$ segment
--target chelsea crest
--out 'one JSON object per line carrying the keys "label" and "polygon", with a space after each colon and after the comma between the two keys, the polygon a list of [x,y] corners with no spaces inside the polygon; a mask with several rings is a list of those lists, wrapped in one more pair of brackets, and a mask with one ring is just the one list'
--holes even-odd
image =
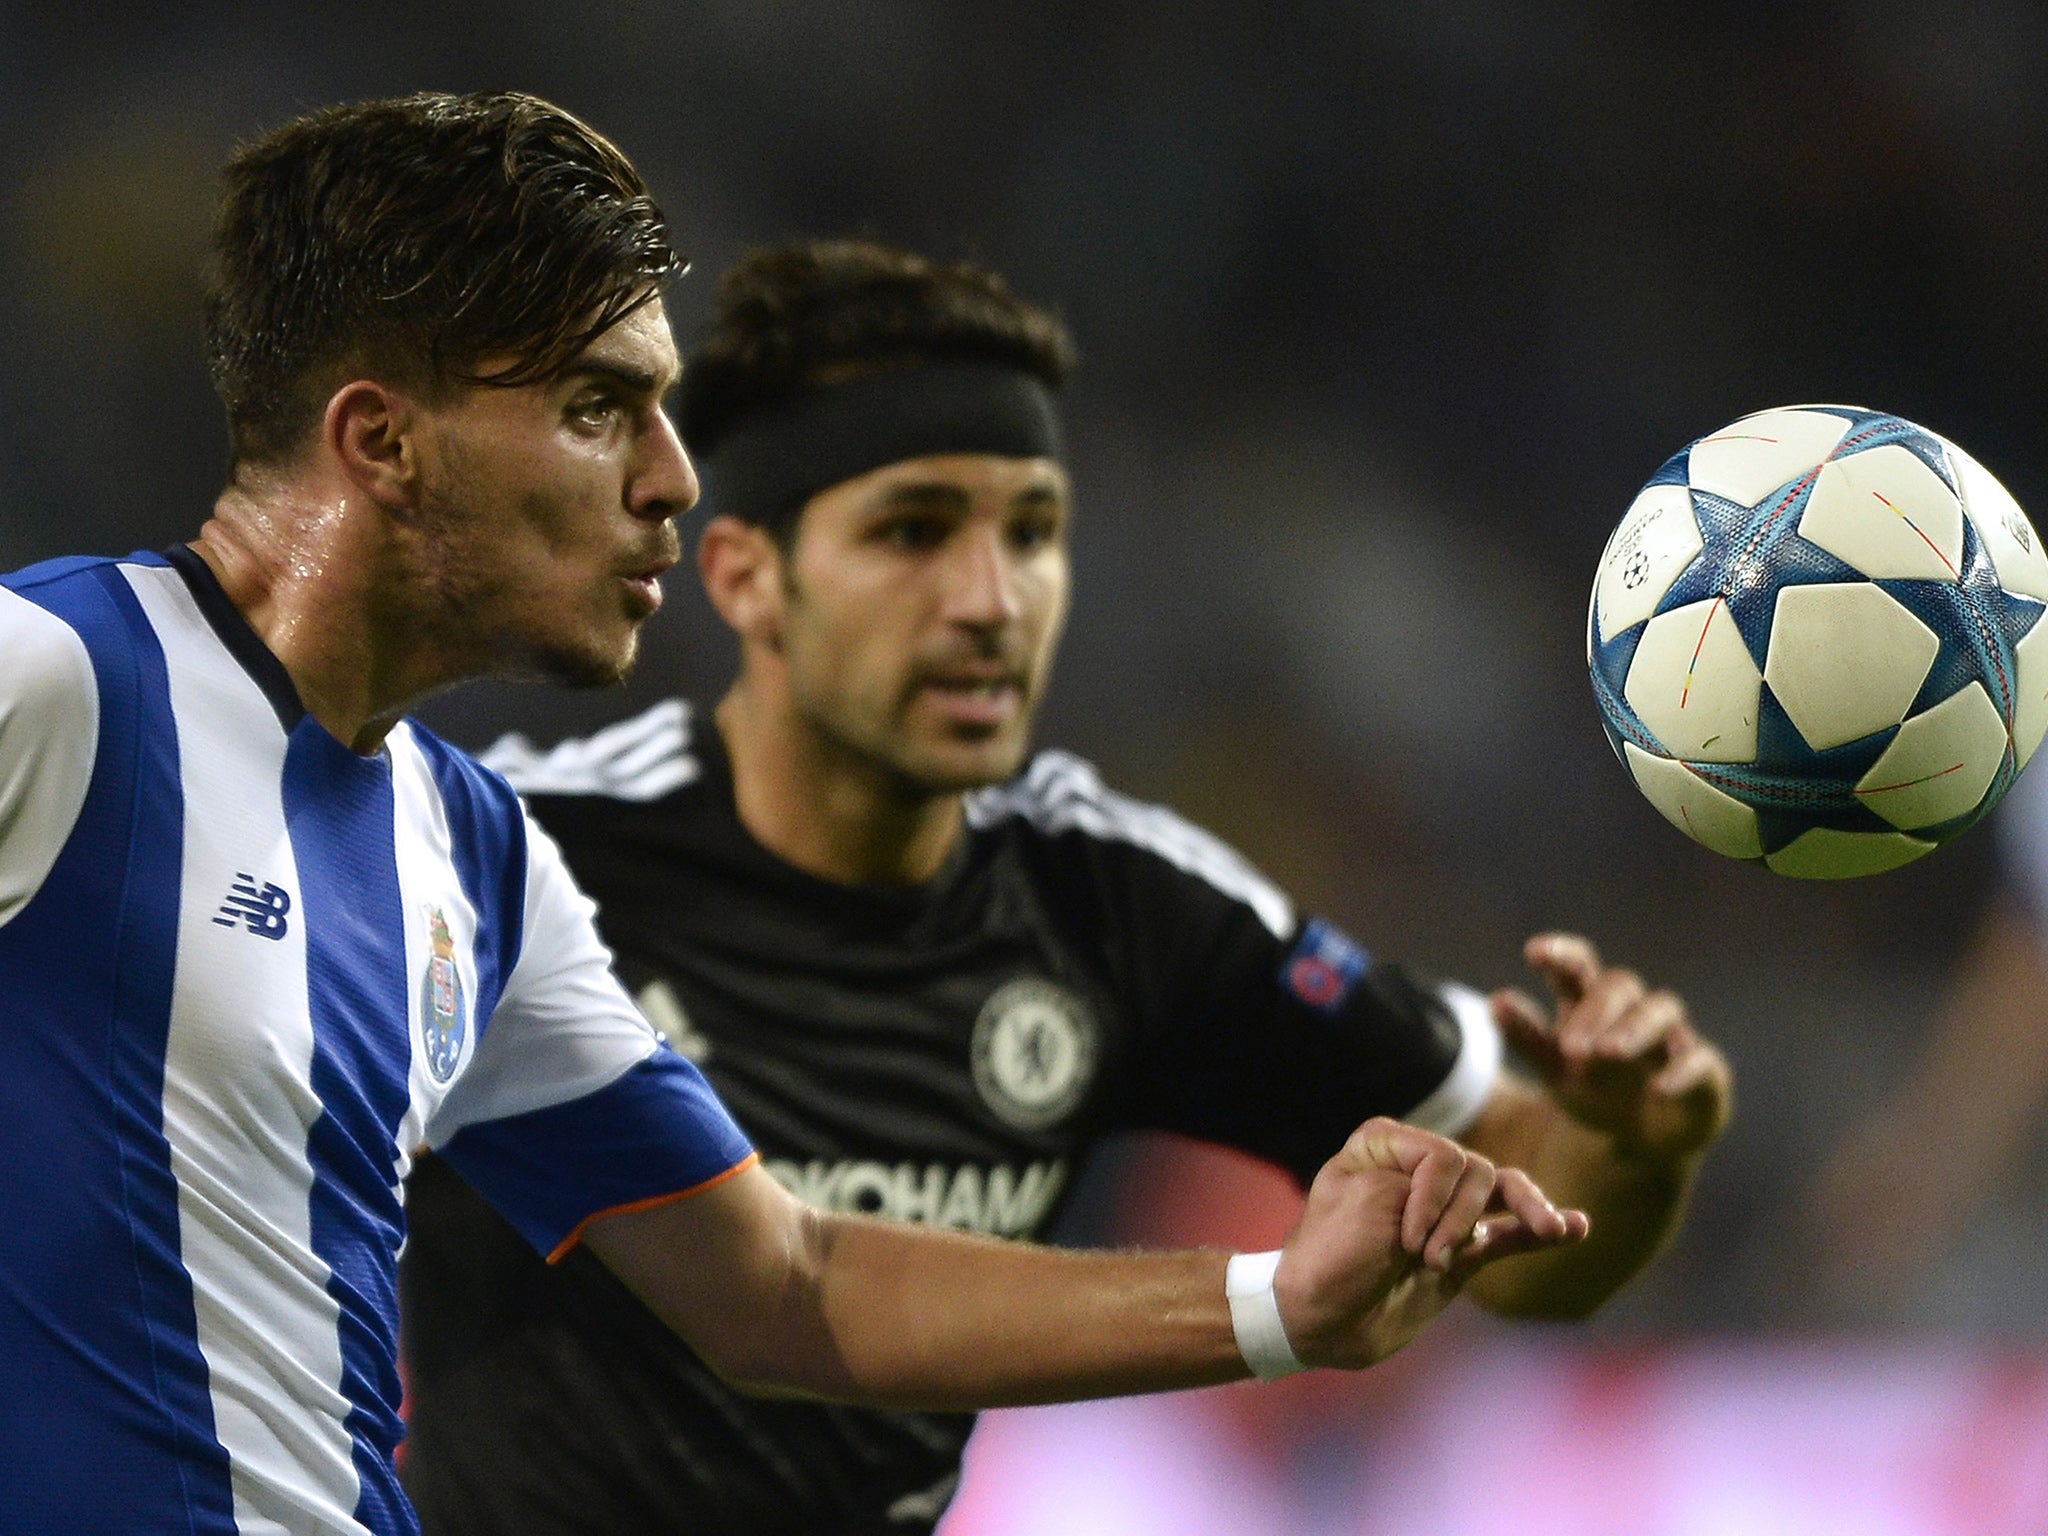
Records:
{"label": "chelsea crest", "polygon": [[451,1079],[462,1058],[467,1034],[463,992],[452,936],[441,907],[428,907],[431,953],[421,989],[420,1023],[426,1061],[434,1081],[445,1083]]}
{"label": "chelsea crest", "polygon": [[1097,1029],[1091,1013],[1078,997],[1048,981],[1029,976],[1001,986],[986,1002],[976,1020],[969,1049],[974,1082],[984,1102],[1003,1121],[1022,1130],[1043,1130],[1061,1121],[1078,1107],[1095,1075],[1098,1051]]}

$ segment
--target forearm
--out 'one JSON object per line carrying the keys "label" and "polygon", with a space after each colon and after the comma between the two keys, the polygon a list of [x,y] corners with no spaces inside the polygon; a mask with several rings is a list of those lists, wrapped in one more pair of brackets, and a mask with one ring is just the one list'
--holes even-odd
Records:
{"label": "forearm", "polygon": [[1478,1274],[1467,1288],[1472,1297],[1500,1316],[1573,1320],[1589,1316],[1658,1254],[1681,1224],[1697,1172],[1699,1157],[1666,1158],[1633,1154],[1605,1134],[1577,1123],[1541,1091],[1517,1084],[1465,1139],[1495,1161],[1522,1165],[1558,1203],[1579,1206],[1593,1219],[1589,1237],[1575,1247],[1505,1260]]}
{"label": "forearm", "polygon": [[593,1249],[724,1377],[746,1390],[902,1409],[968,1409],[1192,1387],[1247,1375],[1235,1341],[1223,1276],[1228,1255],[1215,1251],[1144,1254],[1069,1251],[818,1212],[793,1202],[766,1174],[750,1173],[688,1200],[603,1221],[588,1236]]}
{"label": "forearm", "polygon": [[1378,1117],[1361,1126],[1316,1177],[1280,1271],[1238,1276],[1248,1340],[1241,1352],[1226,1280],[1228,1257],[1219,1251],[1083,1253],[819,1212],[799,1204],[756,1164],[683,1198],[615,1212],[591,1222],[585,1239],[602,1260],[723,1377],[746,1389],[901,1409],[958,1409],[1029,1404],[1210,1385],[1247,1376],[1246,1351],[1271,1375],[1308,1364],[1363,1368],[1402,1348],[1485,1264],[1585,1237],[1584,1216],[1557,1210],[1521,1172],[1497,1169],[1443,1138]]}
{"label": "forearm", "polygon": [[806,1212],[818,1258],[812,1297],[792,1297],[792,1304],[823,1336],[800,1345],[791,1358],[822,1374],[798,1383],[782,1368],[783,1389],[895,1408],[946,1409],[1021,1405],[1201,1386],[1242,1378],[1246,1373],[1232,1330],[1221,1251],[1160,1253],[1080,1252]]}

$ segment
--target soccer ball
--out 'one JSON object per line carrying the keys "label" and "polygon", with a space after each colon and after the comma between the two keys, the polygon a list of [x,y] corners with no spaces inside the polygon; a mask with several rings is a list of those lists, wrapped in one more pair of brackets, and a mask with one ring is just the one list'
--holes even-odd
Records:
{"label": "soccer ball", "polygon": [[1642,792],[1669,821],[1710,850],[1797,877],[1830,878],[1875,873],[1914,860],[1975,823],[2001,798],[2048,731],[2048,553],[2013,497],[1958,446],[1904,419],[1856,407],[1810,404],[1751,414],[1674,455],[1635,499],[1601,555],[1588,615],[1587,657],[1607,736]]}

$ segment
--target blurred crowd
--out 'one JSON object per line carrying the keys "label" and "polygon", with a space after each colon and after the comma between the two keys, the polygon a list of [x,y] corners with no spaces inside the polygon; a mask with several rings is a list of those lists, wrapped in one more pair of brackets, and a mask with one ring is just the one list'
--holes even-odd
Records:
{"label": "blurred crowd", "polygon": [[[1684,443],[1753,408],[1844,399],[1906,414],[1964,443],[2030,506],[2048,512],[2048,449],[2034,425],[2047,367],[2048,12],[2019,0],[1877,0],[1860,6],[1312,3],[706,0],[686,5],[273,5],[36,7],[0,0],[0,563],[165,544],[195,529],[220,479],[225,443],[197,341],[198,269],[217,163],[233,141],[318,102],[425,88],[521,87],[557,99],[616,137],[651,179],[696,266],[669,299],[680,330],[695,329],[720,269],[749,244],[851,231],[989,263],[1069,318],[1084,354],[1068,412],[1079,498],[1077,608],[1042,737],[1094,757],[1115,782],[1205,821],[1373,949],[1485,986],[1518,980],[1520,937],[1541,926],[1577,927],[1685,995],[1736,1063],[1740,1110],[1675,1250],[1593,1326],[1599,1339],[1763,1329],[1950,1330],[2032,1340],[2048,1336],[2048,1152],[2026,1114],[1990,1154],[1950,1164],[1941,1128],[1972,1113],[1970,1081],[1913,1074],[1962,955],[1998,905],[1997,831],[1983,829],[1914,867],[1847,886],[1803,886],[1718,860],[1681,839],[1638,797],[1602,739],[1582,670],[1585,593],[1599,547],[1644,478]],[[1284,1231],[1288,1192],[1263,1173],[1147,1142],[1104,1160],[1073,1218],[1080,1235],[1228,1237],[1232,1220]],[[683,571],[625,693],[576,698],[495,685],[436,704],[431,723],[472,746],[513,725],[548,740],[674,691],[717,690],[731,655]],[[1892,1136],[1904,1081],[1926,1085],[1913,1107],[1914,1141]],[[1919,1180],[1907,1223],[1888,1202],[1907,1178]]]}

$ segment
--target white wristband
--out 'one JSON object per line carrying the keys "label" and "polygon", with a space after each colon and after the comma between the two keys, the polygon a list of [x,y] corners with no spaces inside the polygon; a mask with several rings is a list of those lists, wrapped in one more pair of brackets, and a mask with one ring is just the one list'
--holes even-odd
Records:
{"label": "white wristband", "polygon": [[1229,1260],[1226,1271],[1226,1289],[1236,1341],[1246,1365],[1262,1380],[1270,1380],[1306,1369],[1287,1338],[1274,1291],[1274,1279],[1281,1257],[1280,1250],[1252,1254],[1238,1253]]}

